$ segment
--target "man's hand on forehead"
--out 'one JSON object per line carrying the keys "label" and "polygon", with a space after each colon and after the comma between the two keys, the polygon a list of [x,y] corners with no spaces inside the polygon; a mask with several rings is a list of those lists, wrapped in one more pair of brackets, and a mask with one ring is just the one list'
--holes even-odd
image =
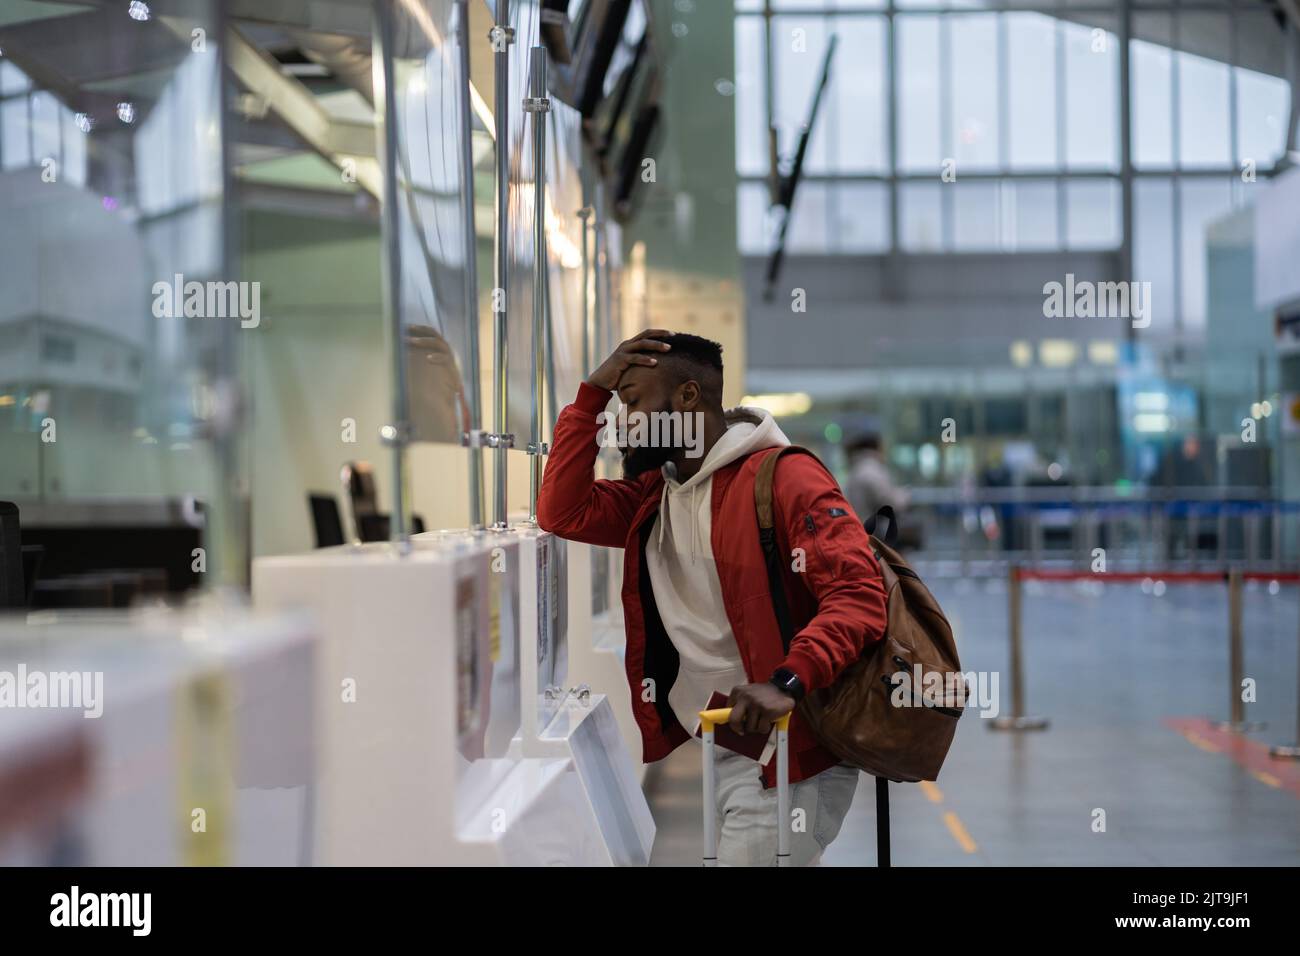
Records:
{"label": "man's hand on forehead", "polygon": [[659,361],[656,356],[671,351],[671,345],[662,339],[670,339],[675,333],[662,329],[647,329],[620,344],[614,351],[587,379],[590,385],[612,391],[619,388],[624,372],[633,367],[655,367]]}

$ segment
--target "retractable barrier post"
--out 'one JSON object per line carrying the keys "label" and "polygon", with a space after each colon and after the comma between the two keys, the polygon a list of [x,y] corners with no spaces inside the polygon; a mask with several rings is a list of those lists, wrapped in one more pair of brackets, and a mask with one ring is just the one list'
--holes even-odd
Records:
{"label": "retractable barrier post", "polygon": [[[1266,723],[1247,720],[1242,690],[1245,677],[1244,655],[1243,594],[1245,581],[1268,581],[1272,585],[1283,583],[1300,584],[1300,573],[1237,569],[1225,571],[1184,571],[1180,570],[1116,571],[1100,576],[1111,582],[1138,582],[1157,578],[1185,583],[1213,583],[1226,581],[1228,590],[1229,685],[1230,701],[1229,720],[1216,722],[1217,728],[1239,733],[1264,730]],[[1025,570],[1012,564],[1008,578],[1010,659],[1012,690],[1012,714],[990,722],[993,729],[1041,729],[1047,725],[1047,720],[1024,716],[1021,584],[1025,578],[1055,581],[1078,580],[1094,576],[1066,570]],[[1271,747],[1270,754],[1281,759],[1300,759],[1300,660],[1297,662],[1297,714],[1296,743]]]}
{"label": "retractable barrier post", "polygon": [[1243,575],[1240,569],[1231,569],[1228,573],[1229,651],[1230,721],[1218,723],[1219,728],[1240,733],[1262,729],[1265,724],[1246,722],[1242,694],[1242,685],[1244,677],[1244,652],[1242,618]]}
{"label": "retractable barrier post", "polygon": [[1230,692],[1230,720],[1233,725],[1241,725],[1244,721],[1244,703],[1241,698],[1240,685],[1243,669],[1242,608],[1241,604],[1242,590],[1242,579],[1239,571],[1233,569],[1228,577]]}
{"label": "retractable barrier post", "polygon": [[1013,563],[1009,566],[1008,581],[1008,600],[1010,663],[1012,688],[1012,714],[991,720],[989,726],[996,730],[1042,730],[1047,728],[1049,723],[1046,718],[1025,716],[1022,655],[1021,580],[1019,566]]}
{"label": "retractable barrier post", "polygon": [[1300,759],[1300,631],[1298,631],[1297,652],[1297,696],[1296,711],[1297,717],[1296,734],[1291,745],[1278,745],[1270,748],[1270,755],[1277,759]]}

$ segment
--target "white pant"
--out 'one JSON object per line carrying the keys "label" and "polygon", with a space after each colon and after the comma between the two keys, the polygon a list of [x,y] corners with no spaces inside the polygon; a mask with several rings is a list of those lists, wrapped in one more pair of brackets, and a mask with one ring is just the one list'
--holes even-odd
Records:
{"label": "white pant", "polygon": [[[715,772],[717,776],[718,866],[772,866],[776,865],[778,800],[776,787],[764,790],[758,762],[721,747],[715,747]],[[835,838],[852,803],[859,776],[857,768],[841,764],[791,786],[791,866],[817,866],[824,850]]]}

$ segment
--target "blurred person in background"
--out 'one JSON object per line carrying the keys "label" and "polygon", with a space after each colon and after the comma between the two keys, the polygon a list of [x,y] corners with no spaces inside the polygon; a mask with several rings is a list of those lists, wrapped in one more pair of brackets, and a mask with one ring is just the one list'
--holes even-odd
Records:
{"label": "blurred person in background", "polygon": [[890,506],[900,520],[909,503],[909,496],[906,490],[896,484],[885,458],[879,434],[873,432],[863,434],[848,446],[849,477],[845,489],[846,496],[862,522],[870,519],[881,507]]}

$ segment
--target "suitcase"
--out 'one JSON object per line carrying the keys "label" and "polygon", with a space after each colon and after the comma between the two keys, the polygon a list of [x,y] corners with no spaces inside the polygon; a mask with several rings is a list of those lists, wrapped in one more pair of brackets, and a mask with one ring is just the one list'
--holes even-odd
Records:
{"label": "suitcase", "polygon": [[[731,707],[700,711],[703,758],[703,819],[704,829],[702,861],[704,867],[717,867],[716,779],[714,766],[715,750],[715,725],[728,723]],[[786,714],[776,720],[777,741],[776,770],[778,801],[778,819],[788,823],[778,827],[777,865],[782,868],[790,865],[790,829],[788,822],[791,811],[791,800],[789,775],[788,732],[790,715]],[[888,782],[885,778],[875,777],[877,832],[877,866],[890,867]]]}

